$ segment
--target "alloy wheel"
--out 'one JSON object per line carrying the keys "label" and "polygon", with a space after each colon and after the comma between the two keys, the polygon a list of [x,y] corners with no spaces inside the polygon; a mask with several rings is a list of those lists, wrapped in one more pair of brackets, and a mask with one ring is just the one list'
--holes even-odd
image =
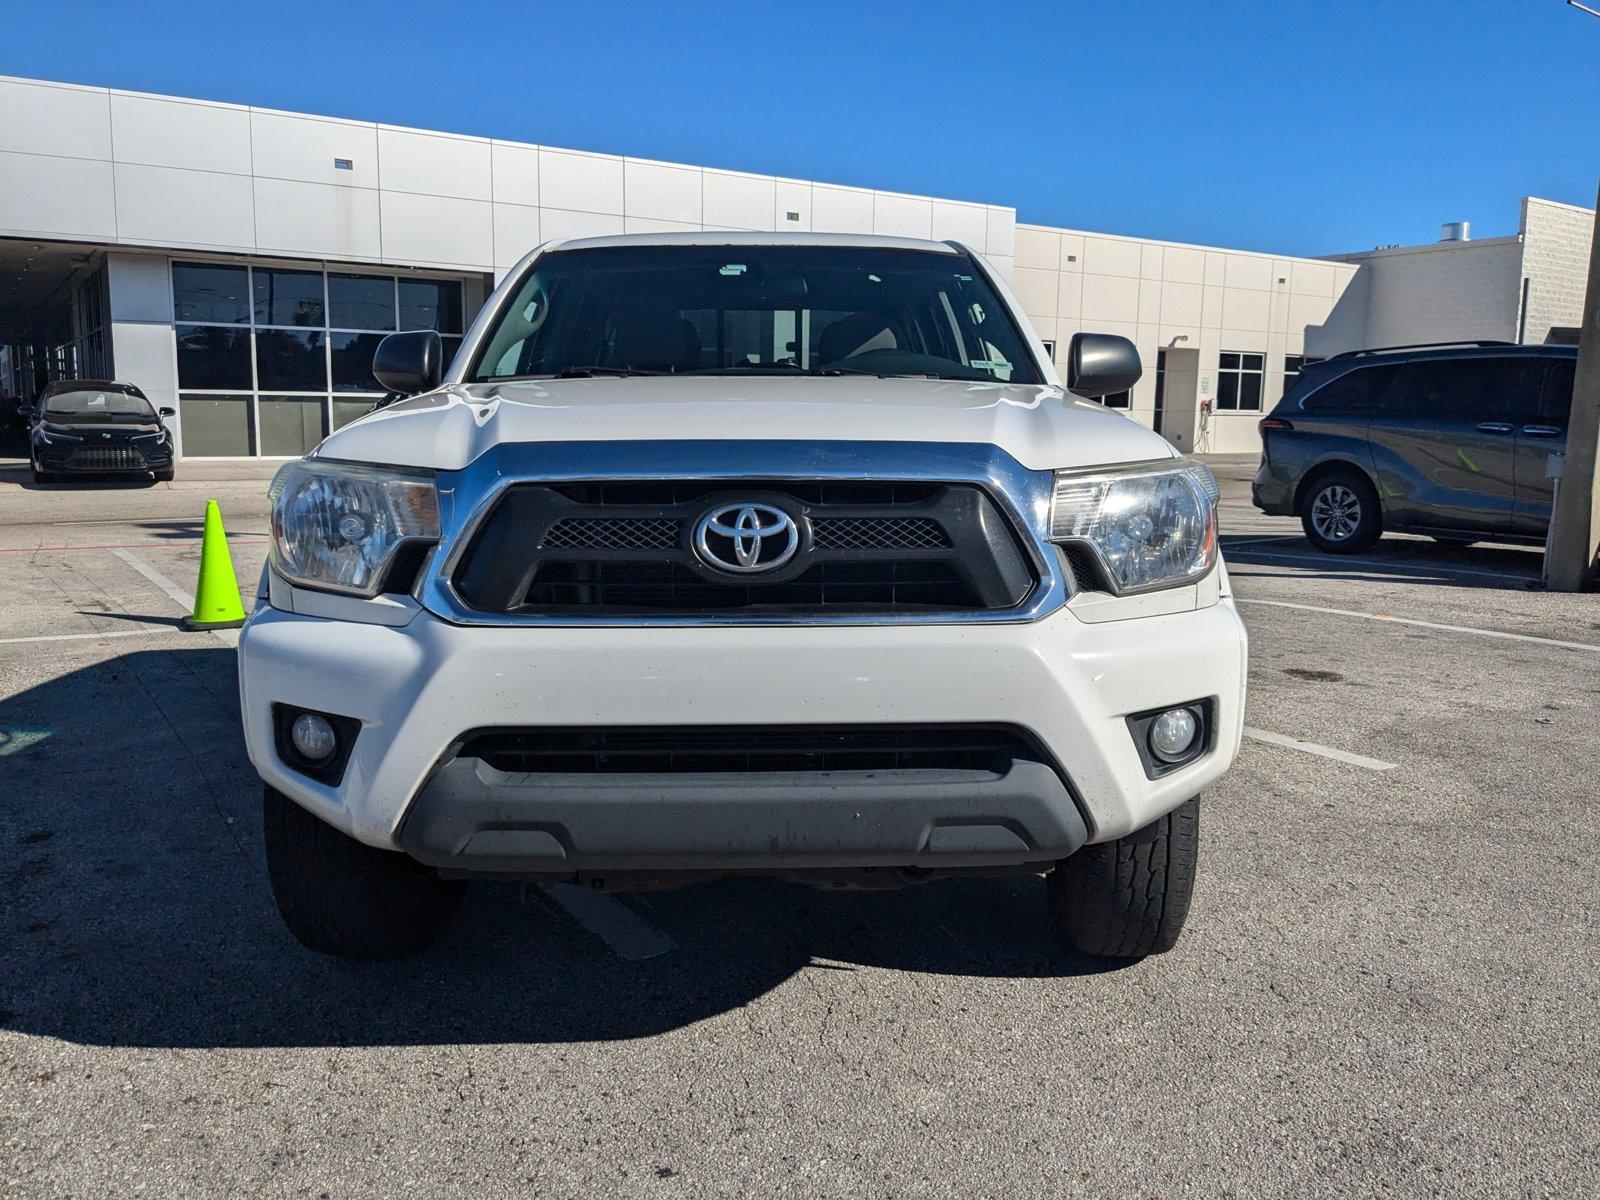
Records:
{"label": "alloy wheel", "polygon": [[1344,541],[1354,534],[1360,525],[1362,514],[1360,498],[1349,488],[1341,484],[1332,484],[1320,491],[1314,499],[1311,511],[1312,524],[1319,535],[1331,542]]}

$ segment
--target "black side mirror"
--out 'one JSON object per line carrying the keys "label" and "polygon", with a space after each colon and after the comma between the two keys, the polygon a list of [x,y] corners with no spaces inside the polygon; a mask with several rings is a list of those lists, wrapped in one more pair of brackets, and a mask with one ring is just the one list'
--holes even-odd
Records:
{"label": "black side mirror", "polygon": [[163,406],[158,409],[158,415],[162,417],[169,417],[176,416],[177,412],[175,408],[168,406]]}
{"label": "black side mirror", "polygon": [[437,332],[429,330],[390,334],[382,339],[374,356],[373,375],[385,390],[409,396],[430,390],[440,384],[443,367],[443,350],[441,338]]}
{"label": "black side mirror", "polygon": [[1128,390],[1138,381],[1142,372],[1138,351],[1131,341],[1119,335],[1077,333],[1071,338],[1067,368],[1067,389],[1077,395],[1095,398]]}

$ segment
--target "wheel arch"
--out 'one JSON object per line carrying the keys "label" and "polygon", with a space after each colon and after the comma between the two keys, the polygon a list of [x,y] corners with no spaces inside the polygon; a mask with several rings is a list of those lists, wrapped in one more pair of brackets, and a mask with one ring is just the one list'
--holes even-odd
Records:
{"label": "wheel arch", "polygon": [[1379,513],[1383,511],[1382,494],[1371,471],[1352,459],[1344,457],[1330,457],[1317,463],[1303,474],[1295,490],[1293,503],[1295,515],[1301,514],[1304,500],[1314,488],[1330,475],[1348,470],[1357,474],[1370,486],[1378,501]]}

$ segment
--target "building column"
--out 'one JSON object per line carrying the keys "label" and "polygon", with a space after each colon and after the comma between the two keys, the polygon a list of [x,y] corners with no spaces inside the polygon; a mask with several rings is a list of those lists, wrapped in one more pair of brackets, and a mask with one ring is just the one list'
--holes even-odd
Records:
{"label": "building column", "polygon": [[[166,256],[112,252],[106,258],[110,335],[110,352],[114,379],[137,385],[156,407],[178,408],[175,349],[169,260]],[[181,426],[176,417],[163,418],[173,433],[178,452],[182,453]]]}

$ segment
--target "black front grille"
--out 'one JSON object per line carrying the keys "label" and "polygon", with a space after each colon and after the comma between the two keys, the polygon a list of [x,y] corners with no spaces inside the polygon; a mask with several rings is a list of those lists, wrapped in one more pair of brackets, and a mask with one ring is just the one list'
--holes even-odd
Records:
{"label": "black front grille", "polygon": [[[480,611],[543,615],[598,616],[732,614],[907,614],[1001,610],[1021,605],[1038,582],[1032,558],[1010,522],[984,490],[972,484],[868,481],[672,480],[512,485],[477,530],[451,577],[464,602]],[[719,570],[698,558],[690,536],[702,515],[732,502],[772,505],[789,514],[804,534],[794,559],[769,572],[741,573]]]}
{"label": "black front grille", "polygon": [[1004,773],[1015,760],[1046,761],[1027,735],[1012,727],[973,725],[867,726],[787,726],[629,727],[567,727],[482,730],[467,735],[457,753],[461,757],[479,759],[507,773],[606,774],[738,773],[811,771],[972,770]]}
{"label": "black front grille", "polygon": [[147,462],[142,453],[134,446],[120,446],[100,447],[84,446],[73,450],[67,462],[69,468],[92,470],[147,470]]}

